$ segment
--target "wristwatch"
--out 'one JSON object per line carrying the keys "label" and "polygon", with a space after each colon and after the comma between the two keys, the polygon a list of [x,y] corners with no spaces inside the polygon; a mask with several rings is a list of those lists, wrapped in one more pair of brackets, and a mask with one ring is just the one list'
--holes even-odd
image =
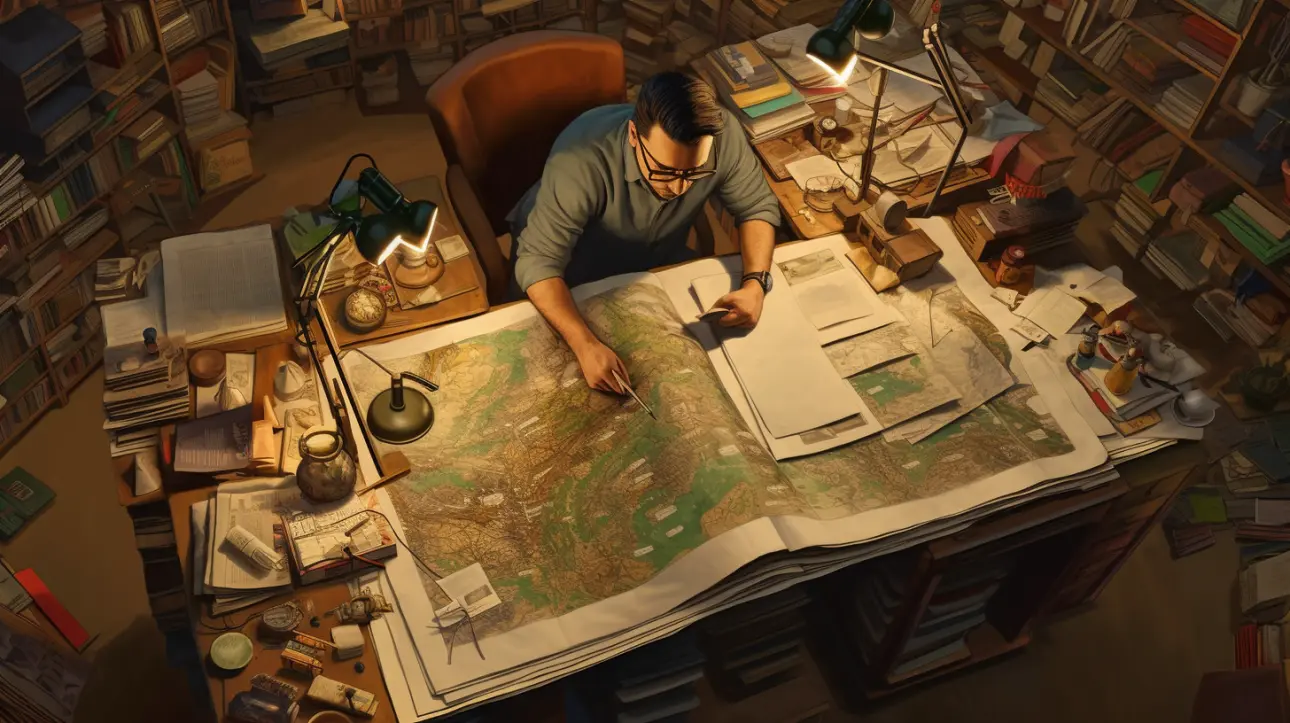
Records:
{"label": "wristwatch", "polygon": [[741,285],[748,280],[755,280],[761,287],[764,293],[767,294],[771,291],[773,284],[773,277],[769,271],[745,273],[741,278]]}

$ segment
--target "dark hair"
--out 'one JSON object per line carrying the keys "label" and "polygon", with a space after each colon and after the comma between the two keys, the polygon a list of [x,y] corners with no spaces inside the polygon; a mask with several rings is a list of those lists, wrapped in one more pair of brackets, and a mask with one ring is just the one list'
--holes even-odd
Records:
{"label": "dark hair", "polygon": [[640,88],[635,107],[634,118],[639,133],[646,135],[653,126],[660,125],[668,137],[680,143],[691,144],[703,136],[720,134],[724,128],[724,119],[712,88],[703,81],[676,71],[670,71],[654,75],[646,80]]}

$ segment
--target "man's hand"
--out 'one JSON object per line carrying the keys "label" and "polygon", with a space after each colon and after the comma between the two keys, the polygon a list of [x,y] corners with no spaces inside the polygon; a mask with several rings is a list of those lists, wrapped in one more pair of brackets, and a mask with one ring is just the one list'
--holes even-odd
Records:
{"label": "man's hand", "polygon": [[721,317],[718,322],[721,326],[753,328],[759,320],[764,300],[764,292],[760,284],[750,279],[739,289],[729,293],[719,299],[714,303],[714,307],[721,307],[731,309],[728,313]]}
{"label": "man's hand", "polygon": [[578,347],[574,351],[588,385],[593,389],[620,394],[626,394],[627,390],[622,388],[614,377],[613,372],[616,370],[623,380],[630,384],[630,379],[625,366],[615,352],[597,339],[593,338]]}

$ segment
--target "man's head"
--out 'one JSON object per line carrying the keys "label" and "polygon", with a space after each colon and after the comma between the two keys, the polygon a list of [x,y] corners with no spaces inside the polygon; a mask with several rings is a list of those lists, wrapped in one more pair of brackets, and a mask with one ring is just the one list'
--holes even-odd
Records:
{"label": "man's head", "polygon": [[714,136],[724,130],[724,119],[711,87],[702,81],[677,72],[666,72],[652,76],[642,85],[637,98],[633,121],[629,122],[629,141],[633,147],[642,176],[662,199],[675,198],[689,189],[697,178],[711,174]]}

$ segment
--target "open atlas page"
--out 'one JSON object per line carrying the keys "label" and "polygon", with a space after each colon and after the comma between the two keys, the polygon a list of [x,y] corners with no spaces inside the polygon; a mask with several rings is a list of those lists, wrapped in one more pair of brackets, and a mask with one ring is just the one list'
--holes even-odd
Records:
{"label": "open atlas page", "polygon": [[[378,646],[400,720],[435,716],[522,690],[650,641],[730,605],[957,528],[987,513],[1044,495],[1098,484],[1114,476],[1098,438],[1073,408],[1047,364],[1027,364],[1006,335],[1007,314],[940,220],[922,226],[946,251],[942,269],[879,297],[868,290],[862,309],[891,322],[839,342],[853,348],[814,347],[859,399],[856,416],[779,441],[769,435],[713,327],[702,321],[694,279],[740,272],[740,257],[705,259],[654,274],[624,275],[577,287],[574,296],[593,331],[625,361],[635,391],[655,411],[655,420],[632,399],[589,389],[573,354],[528,302],[364,349],[391,370],[413,372],[436,382],[433,429],[413,444],[375,448],[406,453],[413,471],[376,492],[407,545],[440,576],[479,564],[500,601],[470,618],[467,631],[436,616],[455,601],[403,549],[373,583],[396,604],[397,613],[379,627]],[[390,384],[389,374],[358,353],[342,359],[361,409]],[[845,261],[846,240],[835,236],[777,247],[776,262],[827,250]],[[781,380],[784,394],[811,384],[790,375]],[[793,304],[787,283],[766,298]],[[363,458],[363,474],[374,480],[372,459]],[[864,430],[846,438],[846,425]]]}

